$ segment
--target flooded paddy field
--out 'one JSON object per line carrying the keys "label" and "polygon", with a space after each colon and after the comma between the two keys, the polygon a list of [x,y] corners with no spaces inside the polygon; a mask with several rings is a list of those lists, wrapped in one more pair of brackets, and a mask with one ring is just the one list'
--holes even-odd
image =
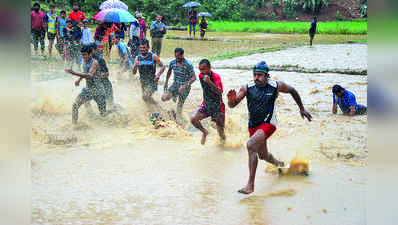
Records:
{"label": "flooded paddy field", "polygon": [[[332,73],[309,73],[272,71],[272,65],[297,64],[307,68],[345,69],[366,69],[366,45],[316,45],[312,48],[306,47],[292,48],[282,51],[239,57],[239,64],[248,67],[263,59],[271,64],[271,77],[294,86],[301,96],[304,106],[313,116],[313,122],[302,121],[293,98],[286,94],[279,94],[277,111],[278,129],[268,141],[268,147],[275,156],[287,161],[298,159],[309,164],[310,176],[280,176],[274,168],[259,160],[254,193],[248,196],[240,194],[236,191],[245,185],[248,177],[246,141],[248,140],[247,123],[248,113],[245,99],[236,109],[226,108],[226,144],[220,144],[216,137],[216,129],[209,119],[204,120],[204,125],[210,132],[206,146],[200,145],[200,132],[190,126],[188,118],[202,102],[202,92],[199,81],[195,82],[184,107],[182,125],[171,124],[169,128],[155,129],[149,120],[150,112],[141,99],[141,90],[136,77],[118,76],[112,71],[117,71],[116,65],[110,65],[110,78],[114,88],[115,101],[124,108],[118,113],[113,113],[104,119],[99,116],[96,105],[93,101],[90,108],[81,107],[79,121],[76,126],[72,126],[71,119],[72,103],[83,87],[74,87],[75,78],[63,72],[64,64],[58,61],[32,60],[32,224],[366,224],[366,203],[368,149],[367,144],[367,116],[348,117],[341,114],[333,115],[331,111],[332,97],[331,88],[336,82],[356,94],[356,101],[367,106],[367,77],[363,76]],[[233,59],[212,62],[216,73],[220,74],[224,87],[223,99],[226,104],[226,92],[233,88],[237,90],[251,79],[252,73],[250,69],[233,69]],[[219,53],[210,51],[215,41],[165,40],[164,44],[163,52],[166,64],[172,57],[172,50],[182,43],[187,59]],[[175,109],[176,105],[172,102],[162,103],[160,99],[165,78],[164,73],[154,96],[164,110]],[[235,34],[224,34],[232,40]],[[198,50],[190,52],[189,44]],[[236,51],[225,47],[221,51]],[[278,34],[267,37],[278,39]],[[194,63],[196,74],[200,73]],[[197,47],[198,42],[206,47]]]}

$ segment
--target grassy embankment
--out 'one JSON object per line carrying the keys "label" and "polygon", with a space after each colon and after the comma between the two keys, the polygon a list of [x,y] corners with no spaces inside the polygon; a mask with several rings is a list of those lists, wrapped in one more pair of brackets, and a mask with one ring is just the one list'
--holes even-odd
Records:
{"label": "grassy embankment", "polygon": [[[209,21],[208,31],[225,32],[248,32],[252,33],[256,32],[269,33],[307,33],[310,26],[310,22],[296,22],[274,21],[257,21],[241,22],[219,21]],[[330,21],[328,22],[318,22],[317,29],[317,34],[356,34],[367,35],[367,21]]]}

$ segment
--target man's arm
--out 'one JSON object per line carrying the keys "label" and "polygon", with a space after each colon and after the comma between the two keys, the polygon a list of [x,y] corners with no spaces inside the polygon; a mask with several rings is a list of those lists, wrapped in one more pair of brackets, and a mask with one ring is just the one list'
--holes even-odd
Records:
{"label": "man's arm", "polygon": [[159,72],[157,74],[154,79],[155,82],[159,82],[158,81],[161,75],[165,71],[166,67],[165,66],[160,60],[159,56],[155,55],[153,56],[155,63],[156,61],[156,63],[160,68]]}
{"label": "man's arm", "polygon": [[134,63],[133,72],[134,76],[137,72],[138,67],[140,64],[140,62],[138,60],[138,56],[136,56]]}
{"label": "man's arm", "polygon": [[236,106],[245,98],[247,90],[247,86],[245,85],[241,87],[238,93],[238,95],[236,95],[236,91],[234,89],[230,90],[227,94],[228,101],[228,105],[230,108],[234,108]]}
{"label": "man's arm", "polygon": [[98,63],[96,62],[94,62],[91,67],[89,71],[89,73],[84,73],[76,72],[71,69],[66,69],[65,72],[66,72],[79,77],[88,79],[92,79],[94,76],[94,75],[98,68]]}
{"label": "man's arm", "polygon": [[167,72],[166,79],[164,86],[164,90],[167,90],[168,86],[168,81],[172,73],[172,69],[169,64],[169,68]]}
{"label": "man's arm", "polygon": [[332,113],[335,114],[337,113],[337,104],[333,104],[332,109]]}
{"label": "man's arm", "polygon": [[287,93],[291,94],[291,95],[299,107],[301,116],[302,118],[306,117],[310,122],[312,117],[306,110],[305,110],[301,100],[301,98],[297,91],[292,87],[288,85],[283,82],[279,81],[278,84],[278,92]]}
{"label": "man's arm", "polygon": [[209,79],[211,78],[207,75],[205,75],[203,79],[204,79],[204,81],[210,85],[213,91],[217,93],[219,95],[221,95],[223,91],[222,90],[221,88],[220,88]]}

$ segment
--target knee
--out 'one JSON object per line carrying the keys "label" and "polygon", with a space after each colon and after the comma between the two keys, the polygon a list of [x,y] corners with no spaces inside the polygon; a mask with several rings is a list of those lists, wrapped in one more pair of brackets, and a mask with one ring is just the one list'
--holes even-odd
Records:
{"label": "knee", "polygon": [[256,145],[255,141],[254,141],[251,139],[249,139],[247,143],[247,148],[249,152],[253,152],[257,151],[255,150],[257,145]]}
{"label": "knee", "polygon": [[191,115],[190,118],[190,122],[193,124],[195,124],[197,121],[196,117],[193,115]]}

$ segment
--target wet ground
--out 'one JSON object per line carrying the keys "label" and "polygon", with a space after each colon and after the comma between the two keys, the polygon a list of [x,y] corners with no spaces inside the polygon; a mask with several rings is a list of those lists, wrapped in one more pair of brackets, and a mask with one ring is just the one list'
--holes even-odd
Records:
{"label": "wet ground", "polygon": [[[269,140],[269,149],[276,156],[287,161],[295,158],[309,163],[310,173],[309,177],[297,176],[279,176],[272,167],[261,161],[258,166],[254,193],[248,196],[240,195],[237,190],[244,186],[248,178],[246,142],[248,138],[246,101],[234,109],[227,109],[226,132],[228,141],[223,145],[218,142],[214,126],[207,119],[203,122],[210,132],[206,146],[200,146],[200,133],[185,123],[182,127],[170,122],[170,128],[155,129],[149,121],[150,112],[141,99],[141,94],[138,82],[125,76],[119,77],[112,73],[116,68],[111,66],[111,80],[114,86],[115,99],[124,109],[119,113],[113,113],[103,120],[98,114],[95,103],[91,103],[91,111],[81,106],[78,126],[71,126],[71,106],[81,87],[74,87],[74,78],[62,72],[63,63],[34,61],[32,76],[32,224],[366,224],[365,198],[367,183],[367,116],[350,117],[331,114],[331,86],[337,82],[356,94],[358,103],[367,105],[367,77],[340,74],[318,73],[314,74],[276,71],[272,73],[273,79],[281,80],[295,87],[301,95],[305,107],[313,116],[314,121],[310,123],[302,120],[291,96],[282,93],[278,100],[278,130]],[[311,49],[307,47],[285,50],[297,57],[297,63],[307,67],[327,65],[331,68],[340,68],[342,61],[346,67],[357,68],[364,65],[356,61],[366,59],[366,46],[358,50],[356,45],[332,45],[328,48],[322,44]],[[232,88],[237,89],[251,79],[251,70],[215,69],[222,77],[225,93]],[[195,82],[184,108],[184,120],[201,104],[202,94],[199,82]],[[239,63],[246,65],[261,58],[272,63],[286,61],[280,55],[291,55],[284,52],[272,52],[252,60],[242,57]],[[306,63],[315,52],[332,50],[318,61],[319,65]],[[349,51],[356,60],[332,60],[334,50],[338,57]],[[164,74],[154,99],[160,101],[164,79]],[[164,110],[175,108],[175,103],[160,103]],[[225,62],[213,62],[219,65]]]}

